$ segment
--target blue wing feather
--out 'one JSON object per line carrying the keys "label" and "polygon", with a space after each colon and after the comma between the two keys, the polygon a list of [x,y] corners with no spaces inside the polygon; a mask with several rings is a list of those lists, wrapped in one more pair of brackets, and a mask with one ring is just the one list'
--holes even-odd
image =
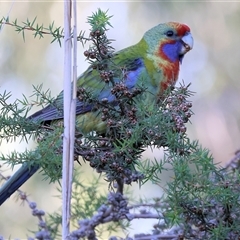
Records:
{"label": "blue wing feather", "polygon": [[[35,113],[28,118],[30,119],[37,120],[48,124],[54,120],[58,120],[63,119],[63,92],[61,92],[55,101],[51,104]],[[128,63],[128,66],[126,74],[125,81],[126,86],[130,89],[134,88],[137,84],[140,75],[144,69],[144,64],[141,58],[137,58]],[[107,98],[110,103],[115,101],[115,96],[111,93],[111,89],[109,84],[105,84],[98,92],[98,100],[102,100],[103,98]],[[83,114],[92,110],[93,106],[80,101],[77,98],[76,107],[76,115]],[[92,78],[88,77],[88,81],[97,81],[96,77],[94,73]],[[84,80],[82,86],[89,85],[89,83]],[[88,75],[92,71],[92,67],[86,71]],[[82,74],[79,79],[80,82],[82,77],[83,79],[86,74]],[[119,78],[115,78],[114,81],[119,83],[120,79]],[[92,89],[95,91],[97,88]]]}

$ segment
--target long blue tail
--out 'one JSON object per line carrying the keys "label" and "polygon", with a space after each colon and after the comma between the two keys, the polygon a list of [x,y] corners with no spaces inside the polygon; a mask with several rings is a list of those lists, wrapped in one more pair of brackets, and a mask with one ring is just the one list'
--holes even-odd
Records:
{"label": "long blue tail", "polygon": [[25,163],[18,169],[16,173],[6,181],[0,189],[0,205],[2,205],[5,201],[8,198],[28,180],[39,168],[39,166],[38,165],[30,166]]}

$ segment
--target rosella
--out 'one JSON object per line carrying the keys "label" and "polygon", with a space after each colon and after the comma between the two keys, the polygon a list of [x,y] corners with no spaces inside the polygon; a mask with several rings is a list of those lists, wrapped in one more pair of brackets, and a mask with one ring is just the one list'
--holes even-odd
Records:
{"label": "rosella", "polygon": [[[117,52],[112,56],[111,61],[113,65],[124,67],[125,71],[124,81],[126,86],[130,90],[140,83],[144,83],[152,99],[150,100],[157,100],[168,87],[174,85],[178,78],[180,66],[184,56],[193,46],[193,40],[190,29],[187,25],[175,22],[167,22],[169,23],[160,24],[147,31],[139,42],[134,45]],[[98,99],[107,99],[109,103],[114,101],[114,96],[111,92],[111,88],[108,83],[101,80],[98,70],[90,66],[78,79],[77,83],[78,87],[83,87],[91,90]],[[88,132],[95,131],[104,132],[106,126],[101,117],[93,106],[78,99],[76,110],[76,121],[83,132]],[[0,205],[38,170],[40,166],[30,166],[24,163],[21,168],[0,188]],[[29,119],[40,121],[44,125],[51,125],[52,121],[63,119],[63,114],[59,112],[59,107],[63,109],[63,90],[55,99],[54,103],[37,112],[29,117]],[[119,78],[115,77],[114,81],[119,81]],[[141,99],[145,101],[147,99]]]}

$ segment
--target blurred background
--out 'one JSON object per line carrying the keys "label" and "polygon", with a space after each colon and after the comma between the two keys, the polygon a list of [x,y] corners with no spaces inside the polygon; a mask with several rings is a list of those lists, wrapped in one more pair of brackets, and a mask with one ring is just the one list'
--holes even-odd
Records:
{"label": "blurred background", "polygon": [[[240,22],[240,3],[226,2],[172,2],[168,1],[154,2],[147,1],[141,2],[128,1],[120,2],[107,1],[103,2],[93,1],[84,2],[78,1],[78,30],[85,30],[88,34],[89,27],[86,23],[87,16],[89,16],[99,8],[108,11],[110,15],[114,15],[111,22],[114,27],[108,33],[109,38],[117,40],[112,45],[118,50],[138,42],[146,30],[162,22],[173,21],[185,23],[190,27],[195,41],[193,50],[186,55],[183,61],[179,80],[192,84],[190,88],[195,94],[192,98],[194,114],[191,119],[192,124],[188,124],[188,134],[192,140],[198,139],[202,146],[209,149],[214,157],[216,163],[224,164],[231,159],[235,151],[240,148],[240,107],[240,86],[239,82],[240,62],[240,52],[239,48],[240,34],[239,26]],[[45,90],[50,89],[53,97],[57,95],[63,88],[63,49],[56,43],[49,44],[53,39],[47,35],[42,40],[34,39],[31,32],[25,32],[25,43],[21,34],[17,33],[13,27],[5,26],[0,33],[0,92],[12,92],[11,102],[23,95],[30,96],[33,90],[33,85],[43,84]],[[10,22],[17,19],[19,24],[27,19],[31,21],[37,16],[36,22],[47,26],[54,21],[55,26],[63,26],[63,1],[19,1],[0,1],[0,18],[9,16]],[[16,198],[12,197],[0,207],[0,236],[23,239],[29,234],[28,229],[37,230],[37,219],[32,218],[30,208],[20,205],[20,201],[16,203]],[[23,186],[22,190],[30,194],[30,199],[36,201],[39,207],[49,213],[61,207],[61,201],[54,197],[57,193],[54,185],[49,185],[47,181],[43,181],[41,174],[37,174]],[[160,196],[159,187],[147,185],[138,190],[136,185],[135,195],[145,197]],[[17,142],[15,143],[2,143],[0,147],[0,153],[7,153],[15,149],[19,151],[32,147],[27,144]],[[88,65],[82,53],[84,50],[79,43],[78,74],[84,71]],[[141,225],[142,231],[148,231],[151,225],[150,221]],[[4,166],[0,169],[7,175],[13,173]],[[132,226],[132,233],[141,228],[135,222]],[[152,152],[148,150],[144,156],[153,156]],[[86,167],[84,171],[91,173],[94,171]]]}

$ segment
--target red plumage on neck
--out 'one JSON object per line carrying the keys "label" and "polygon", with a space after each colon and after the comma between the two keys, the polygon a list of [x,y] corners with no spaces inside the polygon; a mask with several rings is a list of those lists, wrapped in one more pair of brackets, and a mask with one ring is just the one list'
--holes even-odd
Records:
{"label": "red plumage on neck", "polygon": [[163,81],[160,82],[160,94],[166,90],[169,86],[174,86],[178,78],[180,66],[180,64],[179,60],[171,61],[173,60],[169,59],[167,55],[163,52],[163,48],[164,44],[173,44],[176,42],[173,40],[167,40],[163,42],[162,43],[156,53],[157,57],[162,60],[158,63],[159,70],[160,69],[161,69],[163,76]]}
{"label": "red plumage on neck", "polygon": [[160,94],[164,91],[170,86],[176,85],[175,84],[178,78],[179,72],[179,62],[177,61],[173,63],[169,63],[162,65],[164,64],[158,64],[161,66],[158,66],[162,69],[163,77],[164,75],[163,81],[160,82],[160,86],[161,92]]}

